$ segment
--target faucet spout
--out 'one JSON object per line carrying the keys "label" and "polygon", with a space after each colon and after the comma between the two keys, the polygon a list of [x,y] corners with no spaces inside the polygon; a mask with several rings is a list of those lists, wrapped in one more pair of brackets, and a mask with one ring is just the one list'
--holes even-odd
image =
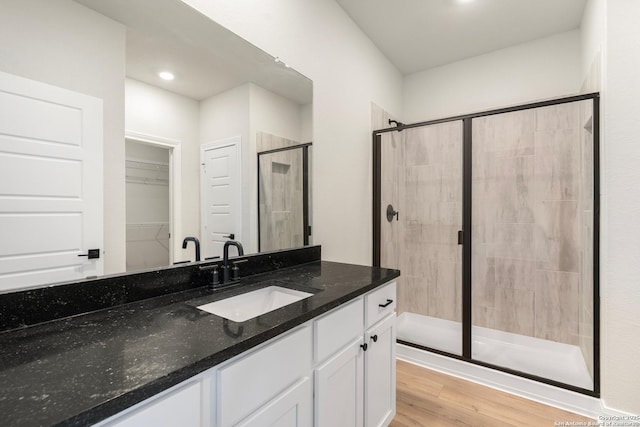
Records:
{"label": "faucet spout", "polygon": [[196,261],[200,261],[200,245],[199,240],[195,237],[187,237],[183,239],[182,248],[184,249],[188,248],[187,247],[188,242],[190,241],[194,242],[195,248],[195,253]]}

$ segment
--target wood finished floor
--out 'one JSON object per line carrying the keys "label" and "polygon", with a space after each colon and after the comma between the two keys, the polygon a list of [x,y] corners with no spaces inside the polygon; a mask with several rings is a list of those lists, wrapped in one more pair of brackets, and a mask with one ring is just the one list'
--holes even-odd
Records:
{"label": "wood finished floor", "polygon": [[407,362],[397,361],[397,415],[389,426],[393,427],[420,426],[430,427],[469,426],[475,427],[542,426],[553,426],[556,421],[594,421],[589,418],[532,401],[464,380],[420,367]]}

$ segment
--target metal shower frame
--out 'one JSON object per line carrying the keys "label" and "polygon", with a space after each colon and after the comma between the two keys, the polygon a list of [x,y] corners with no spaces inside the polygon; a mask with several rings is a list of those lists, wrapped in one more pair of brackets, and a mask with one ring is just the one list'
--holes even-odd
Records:
{"label": "metal shower frame", "polygon": [[261,249],[260,202],[260,156],[267,155],[279,152],[290,151],[301,149],[302,154],[302,161],[303,171],[302,175],[303,183],[303,245],[308,246],[310,241],[311,231],[309,208],[309,149],[313,144],[310,142],[280,148],[262,151],[257,153],[257,189],[258,217],[257,223],[258,245],[258,253]]}
{"label": "metal shower frame", "polygon": [[[462,355],[455,354],[401,340],[396,342],[412,347],[432,352],[554,386],[595,397],[600,397],[600,293],[599,289],[600,203],[600,115],[599,108],[600,96],[598,92],[525,104],[481,112],[410,124],[397,124],[397,126],[373,131],[373,266],[380,266],[382,206],[381,196],[382,134],[407,129],[462,120],[463,132],[462,160],[463,166],[462,247]],[[472,358],[472,280],[471,276],[472,240],[471,231],[472,217],[472,120],[475,118],[587,100],[592,100],[593,112],[593,234],[593,360],[593,390],[582,388],[524,372],[480,361]]]}

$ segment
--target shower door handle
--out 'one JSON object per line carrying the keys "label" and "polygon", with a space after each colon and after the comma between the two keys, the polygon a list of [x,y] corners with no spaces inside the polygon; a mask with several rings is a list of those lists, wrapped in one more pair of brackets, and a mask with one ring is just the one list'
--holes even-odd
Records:
{"label": "shower door handle", "polygon": [[388,222],[392,222],[392,221],[395,215],[396,221],[399,221],[399,212],[394,210],[393,206],[390,203],[387,207],[386,212],[386,217],[388,221]]}

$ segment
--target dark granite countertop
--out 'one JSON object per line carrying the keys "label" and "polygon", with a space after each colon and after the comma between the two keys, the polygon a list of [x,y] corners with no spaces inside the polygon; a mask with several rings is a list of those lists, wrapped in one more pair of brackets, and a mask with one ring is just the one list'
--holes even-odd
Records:
{"label": "dark granite countertop", "polygon": [[[87,425],[100,421],[338,306],[399,276],[399,271],[329,262],[316,261],[310,263],[243,278],[239,287],[213,292],[204,287],[169,294],[0,333],[0,425],[5,426]],[[199,310],[195,306],[274,284],[316,292],[311,297],[241,323],[236,323]]]}

